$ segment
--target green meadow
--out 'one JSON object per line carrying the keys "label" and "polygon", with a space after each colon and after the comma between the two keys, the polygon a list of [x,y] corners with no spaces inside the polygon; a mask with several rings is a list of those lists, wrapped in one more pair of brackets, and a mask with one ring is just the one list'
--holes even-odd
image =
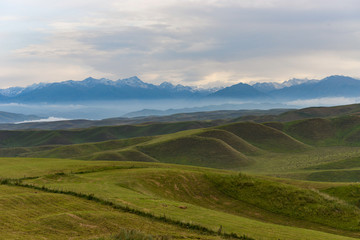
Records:
{"label": "green meadow", "polygon": [[[36,132],[32,131],[7,131],[8,141],[3,136],[1,140],[0,159],[0,239],[251,239],[292,239],[360,239],[360,151],[359,147],[360,117],[353,114],[326,118],[307,118],[302,120],[260,123],[250,122],[235,122],[223,125],[209,126],[201,122],[149,124],[138,126],[106,127],[78,130]],[[49,141],[60,137],[65,141]],[[296,116],[292,113],[282,116]]]}

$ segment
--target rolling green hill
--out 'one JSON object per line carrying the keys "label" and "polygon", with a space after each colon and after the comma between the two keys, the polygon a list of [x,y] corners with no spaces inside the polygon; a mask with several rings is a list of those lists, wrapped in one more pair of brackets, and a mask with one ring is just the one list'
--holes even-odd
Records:
{"label": "rolling green hill", "polygon": [[229,131],[247,141],[252,144],[260,148],[271,151],[282,152],[297,152],[306,150],[311,148],[310,147],[274,128],[269,127],[265,125],[252,122],[241,122],[218,127],[221,129]]}
{"label": "rolling green hill", "polygon": [[187,137],[182,137],[152,144],[145,145],[137,148],[146,154],[162,162],[169,163],[174,163],[188,165],[202,166],[218,168],[239,168],[250,164],[251,162],[245,155],[237,151],[223,141],[215,138],[208,138],[196,136],[189,136]]}
{"label": "rolling green hill", "polygon": [[224,130],[216,129],[211,128],[211,129],[206,130],[199,133],[198,136],[211,138],[215,138],[223,141],[236,150],[247,155],[255,155],[261,153],[260,149],[252,145],[236,135],[230,132]]}
{"label": "rolling green hill", "polygon": [[101,142],[91,143],[75,144],[71,145],[61,146],[54,147],[49,150],[43,151],[31,151],[24,155],[30,155],[40,157],[68,158],[80,158],[94,153],[105,152],[110,150],[126,148],[127,147],[145,142],[154,138],[152,137],[140,137],[136,138],[133,138],[117,140],[112,140]]}
{"label": "rolling green hill", "polygon": [[252,155],[260,150],[246,142],[235,135],[222,130],[204,130],[200,129],[181,132],[174,134],[165,135],[154,137],[133,138],[95,143],[77,144],[73,145],[56,147],[49,150],[41,151],[20,151],[18,156],[37,157],[73,158],[93,160],[141,161],[163,162],[202,166],[221,168],[239,168],[243,166],[251,164],[251,160],[240,151],[242,151],[246,154]]}
{"label": "rolling green hill", "polygon": [[360,142],[360,116],[350,115],[352,116],[345,116],[334,118],[326,118],[328,119],[319,118],[303,120],[292,122],[285,123],[283,127],[283,131],[296,138],[300,140],[309,144],[320,146],[343,145],[358,146]]}
{"label": "rolling green hill", "polygon": [[309,169],[320,170],[326,170],[343,169],[360,168],[360,157],[351,157],[339,161],[329,162],[331,163],[326,163],[307,168]]}
{"label": "rolling green hill", "polygon": [[[353,114],[327,118],[318,117],[287,122],[274,121],[261,124],[247,121],[220,125],[212,121],[151,124],[106,127],[61,131],[10,131],[0,132],[0,188],[0,239],[17,239],[19,235],[29,239],[122,239],[126,236],[143,239],[264,239],[285,240],[322,239],[347,240],[360,238],[360,140],[360,119],[354,106],[345,111],[343,107],[337,108],[331,113],[336,114],[352,111]],[[309,110],[310,114],[329,115],[319,108]]]}
{"label": "rolling green hill", "polygon": [[[350,203],[342,202],[320,192],[257,177],[220,170],[154,163],[145,163],[86,161],[59,159],[22,159],[0,159],[3,167],[0,172],[2,178],[0,200],[2,210],[0,216],[4,228],[0,228],[0,235],[8,239],[20,234],[27,234],[29,240],[45,237],[55,239],[67,238],[76,234],[75,239],[83,239],[107,237],[124,229],[134,229],[155,236],[166,236],[173,239],[193,238],[208,239],[221,239],[223,235],[215,236],[221,227],[221,233],[234,233],[238,236],[245,236],[255,239],[318,239],[350,240],[359,237],[359,209]],[[24,176],[28,178],[20,180],[3,180],[10,177],[14,179]],[[30,211],[21,211],[24,207]],[[187,222],[193,225],[181,225]]]}
{"label": "rolling green hill", "polygon": [[345,105],[329,107],[313,107],[296,110],[292,110],[278,115],[277,120],[285,122],[311,118],[323,118],[336,117],[348,115],[356,115],[360,114],[360,104],[353,104],[349,105]]}
{"label": "rolling green hill", "polygon": [[2,185],[0,188],[1,220],[0,233],[0,239],[88,239],[92,239],[103,236],[109,236],[109,233],[120,233],[126,229],[139,231],[156,236],[170,236],[175,239],[181,237],[208,239],[221,239],[221,237],[213,236],[164,223],[155,221],[147,218],[124,212],[115,210],[108,206],[104,206],[98,203],[68,195],[50,193],[42,191],[14,186],[6,186]]}
{"label": "rolling green hill", "polygon": [[[335,108],[311,108],[282,114],[290,118],[313,116],[317,117],[286,122],[278,121],[259,123],[248,121],[219,125],[213,121],[202,121],[100,127],[87,129],[46,131],[0,131],[0,197],[0,239],[16,239],[20,236],[30,239],[122,239],[126,236],[143,239],[266,239],[283,240],[324,239],[347,240],[360,238],[360,148],[360,118],[357,114],[358,105]],[[335,117],[324,117],[332,114],[339,115]]]}
{"label": "rolling green hill", "polygon": [[244,116],[239,117],[234,119],[234,121],[253,121],[261,123],[266,122],[286,122],[306,119],[317,118],[324,118],[337,117],[349,115],[360,115],[360,104],[352,104],[350,105],[345,105],[329,107],[312,107],[294,110],[290,110],[283,113],[276,114],[270,115],[251,115],[251,114]]}
{"label": "rolling green hill", "polygon": [[[300,120],[286,123],[274,122],[261,124],[252,122],[242,122],[207,128],[201,128],[162,135],[120,139],[101,142],[75,144],[62,146],[57,145],[38,147],[6,148],[0,149],[0,156],[5,156],[68,158],[91,160],[141,161],[150,162],[161,162],[230,169],[249,169],[251,165],[260,161],[266,162],[262,159],[283,158],[294,158],[301,153],[322,151],[319,147],[347,146],[351,147],[360,145],[356,138],[360,125],[360,117],[356,116],[341,117],[324,119],[320,118]],[[152,134],[164,132],[173,124],[162,124],[160,125],[129,126],[125,129],[116,127],[112,128],[98,129],[78,130],[78,136],[86,135],[86,133],[94,133],[81,140],[89,139],[93,140],[105,138],[103,134],[110,130],[118,129],[111,132],[112,136],[134,136],[140,134]],[[178,130],[184,126],[188,127],[194,125],[187,123],[178,123]],[[322,162],[318,160],[307,166],[313,166]],[[329,161],[324,158],[324,162]],[[57,134],[53,131],[52,135]]]}
{"label": "rolling green hill", "polygon": [[[101,127],[95,127],[84,129],[60,130],[0,130],[0,147],[4,148],[15,147],[25,147],[49,145],[65,145],[92,142],[96,142],[117,139],[150,136],[173,133],[185,130],[212,127],[224,124],[224,120],[215,120],[205,121],[170,122],[156,123],[147,123],[136,125],[105,126]],[[264,121],[270,122],[271,121],[286,122],[284,132],[310,141],[306,136],[302,136],[303,133],[313,137],[322,137],[315,134],[321,134],[331,128],[343,128],[344,124],[349,127],[360,124],[359,117],[357,117],[360,108],[360,104],[324,108],[309,108],[289,111],[276,116],[272,115],[266,115]],[[292,120],[305,119],[317,117],[332,117],[335,116],[346,116],[335,118],[339,120],[331,121],[331,127],[324,122],[319,125],[313,118],[308,121],[301,120],[289,123],[287,121]],[[353,130],[347,134],[347,142],[358,141],[358,131]],[[260,130],[261,125],[248,125],[256,135],[269,129],[262,127]],[[266,125],[281,130],[282,126],[280,123],[270,126],[268,122]],[[235,122],[243,119],[228,119],[227,122]],[[254,119],[247,115],[244,119],[251,120],[260,120]],[[322,127],[322,129],[316,129],[316,125]],[[270,132],[268,134],[280,134],[275,132]],[[308,131],[302,131],[305,127]],[[319,132],[309,131],[312,129],[317,131]],[[287,117],[289,115],[298,117]],[[247,137],[251,136],[247,132]]]}
{"label": "rolling green hill", "polygon": [[163,134],[167,134],[190,129],[202,128],[217,125],[215,122],[207,121],[199,122],[201,121],[193,121],[189,122],[163,123],[158,123],[139,125],[127,125],[103,127],[98,127],[85,129],[67,130],[36,130],[0,131],[0,148],[19,147],[26,147],[48,145],[66,145],[90,142],[97,142],[116,139],[151,136]]}
{"label": "rolling green hill", "polygon": [[[33,150],[24,151],[24,148],[19,149],[19,153],[13,156],[40,157],[65,158],[74,158],[88,160],[106,160],[160,162],[230,169],[242,169],[246,166],[252,165],[256,156],[265,155],[269,152],[282,153],[302,152],[311,150],[311,147],[302,143],[282,132],[276,129],[260,124],[249,122],[243,122],[216,127],[190,130],[169,134],[150,137],[133,138],[107,141],[103,142],[78,144],[56,147],[42,151],[37,149]],[[9,156],[9,151],[4,151],[4,156]],[[16,152],[15,148],[12,152]]]}

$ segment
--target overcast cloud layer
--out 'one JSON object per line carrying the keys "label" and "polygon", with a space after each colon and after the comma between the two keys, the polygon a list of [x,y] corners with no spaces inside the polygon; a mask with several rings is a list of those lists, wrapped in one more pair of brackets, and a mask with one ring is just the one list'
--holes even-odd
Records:
{"label": "overcast cloud layer", "polygon": [[0,87],[23,86],[38,82],[52,82],[72,79],[80,80],[89,76],[114,79],[124,78],[136,75],[145,81],[157,84],[164,81],[189,85],[214,86],[227,86],[238,82],[263,81],[283,81],[292,78],[320,78],[335,74],[347,75],[360,78],[360,4],[358,0],[180,0],[61,0],[0,0]]}

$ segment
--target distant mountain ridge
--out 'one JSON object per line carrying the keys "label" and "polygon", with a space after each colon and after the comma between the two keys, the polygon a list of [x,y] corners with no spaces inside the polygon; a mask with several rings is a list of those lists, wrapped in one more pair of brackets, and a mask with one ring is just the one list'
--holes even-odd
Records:
{"label": "distant mountain ridge", "polygon": [[27,121],[37,120],[41,119],[41,117],[34,115],[27,115],[15,113],[6,112],[2,111],[0,111],[0,123],[13,123]]}
{"label": "distant mountain ridge", "polygon": [[24,88],[18,87],[13,87],[5,89],[0,89],[0,102],[7,102],[35,103],[42,102],[53,103],[85,101],[95,101],[126,100],[135,99],[139,100],[166,99],[186,99],[190,98],[213,99],[230,99],[278,101],[287,100],[308,99],[330,97],[360,97],[360,80],[351,77],[335,75],[319,80],[293,79],[280,83],[272,82],[248,84],[240,83],[224,88],[216,90],[212,89],[199,89],[187,86],[179,85],[174,85],[168,82],[164,82],[158,85],[143,82],[136,76],[115,81],[103,78],[97,79],[90,77],[82,81],[75,81],[71,80],[62,82],[50,83],[41,83],[32,85]]}
{"label": "distant mountain ridge", "polygon": [[122,116],[128,118],[148,116],[163,116],[175,114],[183,114],[199,112],[220,111],[234,110],[245,109],[243,110],[252,109],[264,110],[271,109],[288,109],[291,107],[285,104],[273,103],[266,103],[262,102],[260,103],[255,103],[233,104],[209,105],[200,107],[178,108],[173,108],[164,110],[150,109],[144,109],[137,111],[127,113]]}
{"label": "distant mountain ridge", "polygon": [[298,79],[294,78],[287,81],[281,82],[283,83],[271,82],[257,82],[251,85],[253,87],[258,90],[262,92],[267,93],[271,91],[284,88],[302,84],[309,84],[314,83],[319,81],[321,80],[317,80],[311,79],[312,80],[306,79]]}
{"label": "distant mountain ridge", "polygon": [[301,84],[274,90],[268,93],[278,99],[286,99],[290,100],[295,99],[309,99],[329,97],[360,97],[360,80],[345,76],[338,76],[336,75],[327,77],[319,81],[307,82]]}
{"label": "distant mountain ridge", "polygon": [[[265,110],[227,110],[215,111],[193,112],[183,113],[161,116],[125,117],[110,118],[101,120],[87,120],[83,119],[67,120],[48,122],[30,122],[18,124],[6,123],[0,123],[0,130],[52,130],[84,128],[107,126],[126,125],[146,125],[150,123],[165,123],[205,121],[206,122],[210,121],[215,124],[244,121],[252,121],[260,123],[268,122],[269,124],[272,122],[285,122],[313,118],[326,118],[339,117],[347,115],[356,116],[360,116],[360,104],[354,104],[350,105],[346,105],[329,107],[316,107],[297,109],[288,109],[284,108]],[[274,124],[272,127],[276,127]]]}
{"label": "distant mountain ridge", "polygon": [[209,95],[208,96],[208,97],[213,98],[237,98],[241,97],[243,99],[266,99],[270,97],[266,93],[262,92],[247,84],[241,83],[239,83],[225,88],[217,91]]}
{"label": "distant mountain ridge", "polygon": [[3,101],[24,102],[60,102],[83,101],[115,100],[132,99],[151,99],[178,98],[199,97],[210,93],[206,90],[196,90],[190,87],[180,85],[174,85],[167,82],[157,85],[146,83],[135,77],[114,81],[102,78],[103,79],[95,79],[90,77],[82,81],[75,81],[71,80],[62,82],[52,83],[45,83],[37,84],[24,88],[17,88],[19,87],[4,89],[0,90],[1,98]]}
{"label": "distant mountain ridge", "polygon": [[311,99],[335,97],[360,97],[360,80],[346,76],[334,75],[325,78],[321,80],[308,80],[294,79],[281,83],[256,83],[252,85],[241,83],[222,89],[209,95],[209,97],[219,97],[233,99],[244,99],[259,100],[257,99],[272,101],[285,101]]}

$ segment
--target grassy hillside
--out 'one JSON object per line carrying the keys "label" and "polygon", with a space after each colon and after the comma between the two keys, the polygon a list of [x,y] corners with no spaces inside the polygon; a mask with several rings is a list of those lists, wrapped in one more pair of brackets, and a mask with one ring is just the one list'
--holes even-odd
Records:
{"label": "grassy hillside", "polygon": [[318,146],[330,146],[339,145],[358,146],[360,141],[359,142],[360,130],[360,116],[345,116],[341,117],[324,119],[320,118],[304,120],[301,120],[284,124],[283,131],[296,138],[306,143]]}
{"label": "grassy hillside", "polygon": [[[195,131],[187,131],[176,134],[166,135],[155,137],[131,138],[129,139],[117,140],[95,143],[79,144],[57,147],[49,150],[41,151],[21,151],[16,155],[34,157],[78,158],[92,160],[141,161],[155,161],[202,166],[226,168],[238,168],[252,163],[247,157],[237,150],[242,150],[247,154],[252,154],[259,150],[233,134],[224,131],[216,130],[207,131],[199,130]],[[199,135],[207,135],[211,133],[210,137],[202,137]]]}
{"label": "grassy hillside", "polygon": [[218,139],[193,136],[183,137],[157,143],[142,146],[138,148],[146,154],[162,162],[201,166],[220,168],[238,168],[249,164],[252,162],[247,157],[230,146],[223,141]]}
{"label": "grassy hillside", "polygon": [[0,219],[1,223],[0,228],[0,239],[89,239],[99,238],[102,236],[106,237],[113,233],[123,232],[126,229],[140,231],[148,235],[170,237],[175,239],[186,237],[190,238],[213,239],[221,239],[220,237],[212,236],[193,231],[187,229],[156,221],[132,214],[114,210],[110,207],[104,206],[95,202],[63,194],[55,194],[21,187],[1,185],[0,188],[0,202],[1,208]]}
{"label": "grassy hillside", "polygon": [[356,168],[360,168],[360,157],[351,157],[338,161],[336,161],[328,163],[321,164],[311,167],[310,167],[306,169],[322,170],[341,169],[347,169]]}
{"label": "grassy hillside", "polygon": [[[160,162],[229,169],[240,169],[244,171],[311,180],[316,180],[318,175],[324,180],[324,173],[315,173],[311,176],[308,175],[316,170],[317,165],[334,163],[343,161],[341,169],[349,169],[351,164],[359,166],[356,160],[348,163],[346,159],[360,157],[360,152],[356,147],[359,143],[356,138],[360,124],[360,117],[354,116],[344,116],[344,117],[324,119],[308,119],[285,123],[274,122],[262,124],[251,122],[241,122],[214,127],[189,130],[163,135],[112,140],[102,142],[86,143],[61,146],[57,145],[22,148],[6,148],[0,149],[0,156],[67,158],[91,160],[139,161],[144,162]],[[141,132],[145,131],[157,132],[155,126],[151,125],[144,126],[130,126],[129,132],[136,130],[141,127]],[[99,129],[78,130],[83,134],[87,131],[91,132]],[[289,171],[301,169],[302,173],[289,173]],[[161,125],[162,130],[169,125]],[[135,131],[130,135],[137,135]],[[327,180],[331,181],[330,174]]]}
{"label": "grassy hillside", "polygon": [[4,148],[15,147],[27,147],[45,145],[58,145],[75,144],[89,142],[96,142],[117,139],[151,136],[176,132],[190,129],[194,129],[213,126],[215,123],[208,121],[193,121],[191,122],[161,123],[138,125],[128,125],[104,127],[100,127],[84,129],[70,130],[38,130],[0,131],[0,147]]}
{"label": "grassy hillside", "polygon": [[333,171],[329,170],[331,171],[315,171],[310,173],[306,175],[305,179],[308,180],[315,181],[328,182],[326,181],[333,182],[359,182],[360,180],[360,170],[339,170]]}
{"label": "grassy hillside", "polygon": [[[107,162],[101,161],[92,162],[60,159],[14,159],[10,165],[9,160],[1,162],[4,169],[0,173],[1,177],[39,176],[33,179],[23,179],[19,184],[25,186],[0,186],[17,190],[11,198],[6,189],[0,192],[7,196],[0,198],[2,209],[6,209],[0,215],[6,228],[0,228],[0,235],[10,238],[26,230],[30,240],[45,237],[56,239],[67,238],[71,234],[79,239],[99,238],[103,237],[110,238],[110,234],[114,235],[123,229],[133,229],[140,231],[142,235],[165,236],[175,239],[181,238],[220,239],[222,236],[212,236],[195,230],[181,228],[175,222],[188,222],[211,230],[216,233],[220,228],[222,233],[234,233],[258,239],[340,239],[353,239],[359,236],[357,228],[358,209],[354,206],[329,199],[318,192],[245,175],[240,175],[229,172],[210,169],[152,163]],[[111,206],[127,206],[132,209],[139,209],[139,213],[128,213],[111,208]],[[172,219],[168,224],[151,218],[150,215],[139,216],[143,212]],[[31,210],[33,214],[23,215],[20,211],[25,206]],[[292,213],[292,209],[305,209],[306,215],[297,215],[301,211]],[[16,218],[21,218],[18,225],[12,225]],[[19,192],[23,190],[31,192],[28,196]],[[269,202],[264,199],[265,195],[274,200]],[[289,204],[288,193],[293,197],[291,200],[293,204]],[[276,209],[280,203],[283,207],[280,212]],[[17,169],[16,173],[8,169]],[[104,205],[102,201],[113,205]],[[305,203],[311,203],[307,208]],[[36,210],[37,205],[42,210]],[[333,211],[335,207],[339,212]],[[31,224],[25,225],[29,220]]]}
{"label": "grassy hillside", "polygon": [[321,141],[330,139],[335,138],[337,128],[334,127],[330,119],[314,118],[316,119],[302,120],[286,124],[284,130],[290,134],[306,141],[311,142],[311,144],[316,144]]}
{"label": "grassy hillside", "polygon": [[[183,131],[175,133],[151,137],[133,138],[108,141],[103,142],[78,144],[56,147],[42,151],[38,149],[25,151],[21,148],[18,154],[13,156],[40,157],[65,158],[73,158],[89,160],[143,161],[150,162],[161,162],[229,169],[242,169],[246,166],[252,165],[258,157],[270,153],[282,153],[305,152],[312,149],[310,146],[304,144],[276,129],[260,124],[249,122],[244,122],[216,127]],[[9,156],[8,151],[5,151],[5,156]]]}
{"label": "grassy hillside", "polygon": [[40,151],[34,151],[27,154],[32,155],[39,157],[44,157],[67,158],[80,158],[83,156],[89,155],[95,153],[102,152],[110,150],[118,149],[122,149],[130,146],[145,142],[154,138],[150,137],[139,137],[137,138],[133,138],[117,140],[112,140],[101,142],[94,143],[76,144],[66,146],[62,146],[54,148],[50,150]]}
{"label": "grassy hillside", "polygon": [[211,179],[222,192],[230,197],[246,202],[268,211],[294,217],[294,218],[306,220],[340,228],[359,231],[357,225],[360,219],[359,216],[360,210],[353,206],[351,207],[336,200],[332,199],[313,191],[290,186],[257,179],[242,174],[237,176],[228,176],[226,177],[212,176]]}
{"label": "grassy hillside", "polygon": [[252,122],[242,122],[221,126],[217,128],[228,131],[236,135],[252,144],[257,147],[274,152],[299,152],[310,149],[310,147],[274,128],[269,127],[265,125]]}
{"label": "grassy hillside", "polygon": [[336,197],[352,204],[358,207],[360,207],[360,188],[359,184],[349,184],[340,186],[335,186],[328,188],[327,188],[322,191],[325,192],[325,193]]}
{"label": "grassy hillside", "polygon": [[[122,121],[129,125],[111,126],[99,126],[86,129],[70,130],[0,130],[0,147],[24,147],[45,145],[68,144],[72,144],[103,141],[115,139],[150,136],[173,133],[178,131],[215,126],[230,122],[247,121],[268,122],[273,121],[284,122],[319,117],[323,118],[343,116],[350,114],[356,116],[360,111],[360,104],[349,105],[333,107],[326,107],[308,108],[284,112],[280,109],[271,110],[263,116],[259,116],[259,111],[244,111],[248,114],[255,114],[256,116],[247,115],[240,118],[229,119],[234,115],[227,115],[219,110],[220,115],[227,120],[205,120],[208,119],[217,119],[218,112],[193,113],[189,114],[190,118],[177,118],[177,116],[172,116],[149,118],[147,120],[135,119],[131,120],[127,119],[112,119],[102,120],[103,125],[115,125]],[[66,122],[52,123],[33,123],[35,128],[40,124],[56,124],[58,128],[66,129],[72,126],[77,128],[84,127],[90,127],[89,121],[74,120],[75,125]],[[348,136],[350,141],[357,140],[358,133],[354,132],[355,135]],[[267,115],[273,112],[276,115]],[[93,123],[96,125],[101,123]],[[204,121],[197,121],[200,119]]]}
{"label": "grassy hillside", "polygon": [[[25,236],[29,239],[117,239],[122,235],[158,239],[288,239],[294,240],[301,239],[360,239],[360,152],[359,147],[360,117],[351,115],[332,118],[317,118],[285,122],[270,122],[262,124],[251,122],[240,122],[218,126],[210,122],[188,122],[93,128],[68,131],[30,131],[6,132],[0,136],[0,142],[4,147],[13,145],[18,147],[0,149],[0,163],[0,239],[13,239],[17,236]],[[21,156],[27,158],[13,158],[9,156]],[[62,145],[67,142],[76,144]]]}
{"label": "grassy hillside", "polygon": [[[262,124],[251,122],[244,122],[236,123],[220,126],[216,129],[225,130],[236,135],[241,138],[234,144],[246,151],[256,151],[254,150],[249,150],[250,145],[241,147],[239,141],[245,140],[252,145],[268,150],[281,152],[286,151],[301,151],[309,148],[300,142],[317,146],[338,145],[354,145],[358,144],[360,136],[360,117],[353,115],[327,119],[320,118],[301,120],[285,123],[273,122]],[[169,134],[185,130],[212,127],[217,124],[211,121],[193,121],[191,122],[161,123],[157,123],[141,125],[128,125],[71,130],[35,131],[36,130],[18,131],[0,131],[0,147],[4,148],[27,147],[50,145],[65,145],[121,139]],[[230,137],[215,131],[201,136],[212,137],[208,134],[212,134],[218,139],[226,140]],[[21,149],[23,152],[28,150]]]}
{"label": "grassy hillside", "polygon": [[296,110],[289,111],[281,114],[277,117],[276,121],[277,120],[285,122],[311,118],[322,118],[335,117],[347,115],[358,115],[360,112],[360,104],[350,104],[352,105],[347,105],[328,107],[313,107]]}
{"label": "grassy hillside", "polygon": [[211,128],[206,130],[199,133],[198,136],[210,138],[215,138],[223,141],[236,150],[247,155],[255,155],[261,152],[262,151],[258,148],[252,145],[236,135],[230,132],[223,130],[215,129]]}
{"label": "grassy hillside", "polygon": [[[251,122],[242,122],[207,128],[202,128],[155,136],[120,139],[101,142],[77,144],[62,146],[50,146],[27,148],[6,148],[0,149],[0,155],[5,157],[10,156],[35,157],[70,158],[92,160],[145,161],[150,162],[162,162],[219,168],[247,170],[265,168],[281,170],[285,167],[298,168],[312,167],[318,164],[340,161],[352,155],[357,158],[356,151],[352,148],[345,148],[360,145],[355,137],[360,127],[360,117],[353,116],[324,119],[310,119],[284,123],[273,122],[262,124]],[[157,132],[154,125],[147,125],[140,131],[152,129],[153,133]],[[138,127],[131,125],[129,133]],[[137,135],[135,131],[130,135]],[[95,131],[91,129],[82,131]],[[332,148],[323,148],[328,146]]]}
{"label": "grassy hillside", "polygon": [[236,118],[232,121],[238,122],[236,121],[254,121],[259,123],[270,122],[287,122],[307,119],[316,118],[324,118],[337,117],[349,115],[359,115],[360,111],[360,104],[350,104],[352,105],[347,105],[328,107],[312,107],[294,110],[290,110],[282,113],[269,115],[254,115],[250,114]]}

